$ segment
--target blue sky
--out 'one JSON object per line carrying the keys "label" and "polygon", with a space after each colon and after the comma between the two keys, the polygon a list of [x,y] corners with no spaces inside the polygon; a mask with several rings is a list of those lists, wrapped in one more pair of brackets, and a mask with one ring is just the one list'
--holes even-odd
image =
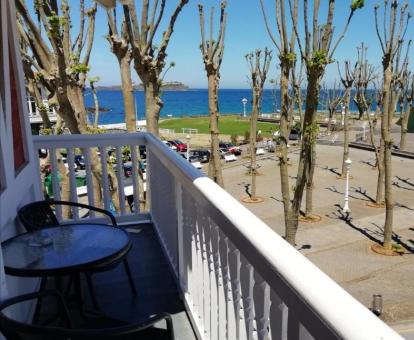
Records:
{"label": "blue sky", "polygon": [[[258,0],[228,0],[228,18],[224,58],[221,70],[221,88],[245,88],[249,86],[246,78],[248,70],[244,55],[257,48],[268,47],[275,50],[266,31]],[[184,9],[177,21],[174,33],[168,48],[168,61],[174,61],[177,66],[166,75],[165,81],[180,81],[194,88],[203,88],[208,87],[199,48],[200,41],[199,22],[197,4],[202,2],[207,10],[212,6],[219,7],[219,0],[207,0],[197,1],[191,0]],[[364,8],[356,12],[348,32],[334,56],[336,60],[341,61],[347,59],[356,60],[356,47],[363,41],[369,47],[368,58],[373,64],[380,65],[381,59],[381,52],[375,32],[373,6],[382,0],[366,0]],[[103,9],[99,7],[97,15],[97,24],[95,41],[91,61],[91,76],[100,75],[100,85],[115,85],[120,83],[118,65],[114,55],[110,51],[107,42],[104,37],[107,32],[106,15]],[[349,6],[352,0],[337,0],[335,19],[337,35],[341,30],[349,12]],[[325,78],[327,85],[331,84],[337,77],[337,68],[335,64],[329,66]],[[265,0],[272,27],[276,29],[273,23],[274,9],[274,0]],[[172,9],[179,0],[168,0],[166,15],[164,19],[164,28]],[[269,78],[275,78],[278,74],[276,53],[269,73]],[[78,0],[68,0],[74,12],[77,7]],[[322,9],[326,8],[327,0],[322,0]],[[407,35],[412,38],[412,23]],[[73,16],[73,23],[75,28],[78,20]],[[326,11],[321,10],[321,18],[326,16]],[[132,70],[133,78],[138,81],[135,71]],[[218,11],[215,21],[218,27]],[[413,4],[414,0],[410,0],[411,7],[414,8]],[[122,10],[118,9],[118,15],[122,15]],[[142,1],[136,0],[138,6]]]}

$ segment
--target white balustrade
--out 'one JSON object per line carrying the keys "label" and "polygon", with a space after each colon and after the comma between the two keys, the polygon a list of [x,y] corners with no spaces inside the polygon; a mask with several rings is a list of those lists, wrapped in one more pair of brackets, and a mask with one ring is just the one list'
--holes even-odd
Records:
{"label": "white balustrade", "polygon": [[[139,156],[138,145],[145,145],[145,134],[137,133],[132,136],[128,134],[84,135],[37,136],[33,137],[35,149],[47,149],[50,160],[52,175],[52,183],[53,193],[49,193],[56,200],[64,199],[96,206],[99,198],[101,198],[105,209],[113,211],[114,205],[119,204],[119,210],[116,215],[118,223],[125,223],[140,220],[149,220],[149,214],[145,212],[140,212],[140,197],[144,194],[139,192],[140,185],[144,180],[139,169]],[[65,222],[76,221],[80,219],[92,222],[106,221],[102,216],[93,212],[79,212],[79,209],[71,209],[71,219],[64,218],[62,209],[58,205],[56,213],[59,220]],[[86,197],[80,196],[76,181],[76,175],[79,169],[76,170],[75,155],[83,155],[85,164],[85,175],[86,187],[82,191],[86,193]],[[130,178],[126,179],[124,172],[122,148],[127,146],[130,151],[132,167],[132,172]],[[69,181],[68,195],[62,191],[61,183],[67,177]],[[64,169],[63,164],[59,166],[62,161],[62,154],[66,154],[66,171],[62,173],[59,169]],[[129,195],[133,197],[133,210],[126,203],[126,198]],[[109,158],[108,150],[116,150]],[[99,191],[99,182],[102,188]],[[118,189],[114,192],[117,183]],[[126,181],[131,182],[126,185]]]}
{"label": "white balustrade", "polygon": [[[136,146],[145,143],[147,150],[147,185],[151,219],[180,286],[187,309],[200,339],[241,339],[363,339],[402,339],[396,333],[344,290],[236,200],[151,134],[137,133],[136,134],[77,136],[35,137],[35,147],[51,149],[51,165],[56,168],[55,150],[63,148],[89,150],[97,146],[104,153],[106,147]],[[90,172],[90,159],[85,151],[86,169]],[[120,220],[128,215],[121,205]],[[129,221],[136,220],[139,215],[129,213]],[[120,158],[120,152],[117,148],[117,163]],[[58,191],[58,185],[54,182],[54,191]],[[115,164],[119,175],[120,164]]]}

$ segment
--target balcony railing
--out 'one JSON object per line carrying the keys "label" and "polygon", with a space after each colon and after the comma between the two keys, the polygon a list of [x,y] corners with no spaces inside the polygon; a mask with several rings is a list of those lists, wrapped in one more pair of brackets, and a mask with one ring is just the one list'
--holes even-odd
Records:
{"label": "balcony railing", "polygon": [[[169,259],[196,331],[202,339],[329,339],[333,338],[358,339],[399,339],[401,337],[356,300],[225,191],[150,134],[136,133],[137,134],[78,136],[51,136],[34,138],[35,147],[51,149],[53,172],[57,170],[54,150],[62,148],[68,148],[68,165],[72,193],[75,197],[74,170],[71,161],[76,148],[88,155],[89,149],[99,147],[102,165],[106,164],[106,149],[110,146],[115,147],[117,177],[122,184],[121,146],[129,145],[132,151],[138,145],[145,145],[147,154],[147,194],[150,210],[149,214]],[[143,214],[137,210],[131,214],[123,205],[117,218],[121,221],[133,221]],[[88,200],[92,191],[92,179],[89,160],[86,156]],[[107,173],[103,173],[105,206],[109,206]],[[138,170],[136,154],[132,159],[134,172]],[[134,198],[138,198],[137,185],[134,185]],[[120,188],[118,200],[123,201],[123,192]],[[55,181],[54,190],[59,193],[59,183]],[[134,181],[139,181],[137,173]]]}

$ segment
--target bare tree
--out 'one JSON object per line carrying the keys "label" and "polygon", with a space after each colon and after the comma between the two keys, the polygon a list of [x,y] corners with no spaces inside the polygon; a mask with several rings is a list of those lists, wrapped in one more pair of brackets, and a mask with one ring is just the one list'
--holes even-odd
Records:
{"label": "bare tree", "polygon": [[124,16],[127,28],[130,43],[132,47],[132,55],[134,62],[134,68],[142,82],[144,88],[146,115],[146,123],[147,131],[157,136],[159,132],[159,128],[158,124],[160,112],[163,106],[163,102],[161,98],[161,80],[162,72],[166,64],[167,50],[174,28],[177,19],[183,8],[188,2],[188,0],[179,0],[169,20],[165,30],[162,35],[160,44],[156,46],[154,39],[160,27],[161,22],[164,15],[166,0],[154,0],[150,6],[151,0],[143,0],[141,8],[141,23],[138,19],[134,0],[123,0]]}
{"label": "bare tree", "polygon": [[[21,53],[25,64],[33,70],[37,80],[49,91],[49,102],[57,108],[57,112],[66,126],[72,134],[86,133],[90,132],[87,122],[87,114],[84,102],[83,92],[89,69],[89,63],[94,39],[95,25],[95,18],[97,7],[95,1],[90,9],[85,9],[85,0],[79,0],[80,8],[80,26],[75,39],[72,41],[73,28],[72,30],[70,9],[67,1],[62,1],[59,6],[57,0],[35,2],[35,12],[40,20],[38,26],[27,8],[24,0],[15,0],[18,13],[17,24],[20,38],[23,42],[20,46],[29,46],[28,51],[22,48]],[[91,165],[93,176],[97,185],[94,185],[95,195],[97,205],[102,205],[103,193],[101,186],[102,174],[102,168],[96,152],[92,149],[91,156]],[[115,199],[117,192],[117,182],[113,172],[109,171],[109,175],[113,184],[110,189],[115,207],[119,208],[119,202]],[[62,191],[63,199],[69,199],[69,190],[62,180]],[[26,77],[30,75],[29,71],[25,73]],[[43,29],[46,34],[41,34]]]}
{"label": "bare tree", "polygon": [[[380,140],[380,146],[376,145],[374,137],[377,118],[381,111],[382,101],[381,91],[377,89],[383,85],[377,85],[376,80],[375,67],[369,63],[366,57],[367,47],[362,43],[360,47],[357,48],[358,58],[358,62],[356,71],[355,86],[355,91],[354,102],[358,108],[360,114],[366,115],[367,121],[368,121],[370,142],[374,149],[376,161],[375,165],[378,171],[376,196],[375,203],[371,203],[368,205],[379,207],[383,206],[384,202],[384,166],[383,162],[384,150],[384,145],[382,140]],[[371,109],[374,98],[377,106],[373,117],[371,117]],[[374,86],[374,88],[369,95],[368,90],[370,84]]]}
{"label": "bare tree", "polygon": [[220,75],[220,67],[222,62],[224,51],[224,43],[226,23],[226,16],[225,9],[227,5],[226,1],[222,1],[221,5],[219,29],[218,37],[214,41],[213,32],[214,10],[212,7],[210,14],[210,31],[209,38],[206,40],[204,10],[202,4],[198,4],[200,22],[201,40],[200,48],[207,76],[208,80],[208,96],[210,123],[211,145],[211,153],[208,172],[209,177],[213,179],[219,186],[224,186],[219,151],[219,121],[218,98],[218,94]]}
{"label": "bare tree", "polygon": [[387,252],[392,252],[392,246],[393,211],[394,205],[392,189],[392,151],[393,141],[391,135],[391,128],[396,104],[398,101],[397,83],[399,82],[398,70],[400,63],[401,54],[409,21],[411,17],[407,2],[400,5],[398,0],[384,0],[383,21],[383,35],[380,31],[379,26],[378,12],[379,6],[375,6],[375,25],[378,38],[383,54],[382,62],[383,72],[382,104],[383,109],[381,123],[381,137],[384,143],[385,186],[385,202],[386,210],[384,228],[384,232],[383,249]]}
{"label": "bare tree", "polygon": [[[16,0],[16,5],[20,18],[18,22],[18,28],[21,39],[30,47],[31,55],[22,49],[22,57],[36,73],[39,81],[44,85],[58,105],[58,111],[71,133],[80,133],[86,130],[86,111],[83,99],[83,94],[87,73],[89,69],[89,61],[93,43],[95,25],[96,3],[89,9],[85,11],[84,0],[80,0],[80,20],[81,26],[75,41],[71,41],[70,9],[68,4],[64,1],[59,8],[57,1],[48,2],[44,1],[38,2],[35,9],[47,34],[42,36],[41,27],[37,26],[26,7],[24,0]],[[86,31],[85,20],[88,19],[89,24]],[[47,35],[47,41],[43,37]]]}
{"label": "bare tree", "polygon": [[[281,112],[280,123],[280,157],[279,155],[280,165],[281,189],[284,209],[285,229],[285,235],[286,239],[290,244],[295,245],[295,237],[298,225],[298,220],[300,204],[298,208],[297,202],[291,202],[288,166],[288,149],[287,149],[292,118],[292,110],[290,109],[293,104],[289,92],[289,82],[291,75],[294,70],[296,62],[295,46],[296,38],[293,28],[290,33],[290,38],[287,31],[286,14],[286,4],[285,0],[275,0],[275,13],[277,30],[275,35],[271,30],[263,0],[260,0],[260,3],[267,31],[272,41],[278,52],[280,71]],[[293,20],[296,24],[298,15],[298,0],[294,0],[292,12]]]}
{"label": "bare tree", "polygon": [[345,90],[343,98],[343,103],[345,107],[344,122],[343,130],[344,132],[344,144],[343,159],[342,166],[341,177],[346,177],[346,165],[345,161],[349,158],[349,110],[351,98],[351,93],[356,76],[357,70],[357,63],[352,67],[349,61],[345,61],[344,66],[344,70],[343,75],[338,62],[338,70],[342,84]]}
{"label": "bare tree", "polygon": [[368,96],[367,91],[369,85],[375,77],[375,67],[369,64],[366,57],[368,48],[362,42],[360,47],[357,47],[358,57],[358,64],[355,82],[355,95],[353,100],[358,109],[360,121],[366,113],[369,108],[371,103],[368,102]]}
{"label": "bare tree", "polygon": [[251,187],[251,200],[257,200],[256,193],[256,176],[257,172],[256,155],[257,127],[257,120],[259,112],[261,100],[262,100],[263,89],[269,69],[272,57],[272,52],[266,48],[264,51],[263,62],[261,54],[263,52],[259,49],[246,55],[245,57],[249,66],[250,74],[250,79],[252,90],[253,99],[252,102],[251,127],[250,132],[250,147],[251,155],[250,170],[252,178]]}
{"label": "bare tree", "polygon": [[340,83],[335,80],[332,87],[324,91],[326,94],[327,99],[326,100],[327,104],[328,116],[327,133],[330,134],[332,130],[332,122],[335,115],[337,109],[343,98],[343,92],[341,88],[340,87]]}
{"label": "bare tree", "polygon": [[405,71],[404,74],[403,86],[403,90],[400,108],[401,106],[401,122],[400,120],[401,125],[400,148],[402,151],[406,150],[407,129],[408,125],[409,117],[411,113],[413,107],[414,91],[414,76],[411,72]]}
{"label": "bare tree", "polygon": [[109,31],[106,37],[110,45],[111,52],[116,56],[119,65],[121,78],[121,85],[124,102],[125,124],[128,132],[136,132],[136,117],[134,96],[134,92],[131,74],[131,70],[132,52],[129,43],[129,39],[126,22],[123,19],[120,30],[118,29],[117,22],[116,11],[107,10],[108,27]]}
{"label": "bare tree", "polygon": [[[301,149],[293,201],[293,207],[294,215],[297,219],[299,213],[304,189],[306,184],[306,218],[311,218],[312,207],[313,177],[316,160],[316,152],[315,147],[318,130],[318,126],[316,122],[316,118],[319,96],[320,84],[324,74],[327,65],[332,62],[334,54],[336,50],[343,38],[348,28],[355,11],[363,6],[364,0],[356,0],[352,1],[349,14],[344,27],[334,43],[333,41],[334,33],[334,28],[335,0],[330,0],[327,7],[327,13],[326,20],[322,25],[319,21],[320,0],[313,0],[312,30],[309,26],[309,5],[307,0],[303,2],[303,30],[304,28],[303,38],[299,33],[299,28],[295,7],[292,3],[292,0],[289,0],[289,5],[293,28],[294,28],[301,57],[305,65],[307,78],[306,103]],[[293,232],[293,237],[296,233],[297,225]]]}

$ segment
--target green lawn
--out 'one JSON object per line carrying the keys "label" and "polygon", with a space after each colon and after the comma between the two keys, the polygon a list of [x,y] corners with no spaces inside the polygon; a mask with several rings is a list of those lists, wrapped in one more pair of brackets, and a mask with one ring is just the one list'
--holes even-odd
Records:
{"label": "green lawn", "polygon": [[[209,133],[209,117],[196,117],[194,118],[186,117],[184,118],[173,118],[160,122],[160,128],[173,129],[178,133],[182,132],[182,128],[189,128],[198,129],[198,133]],[[235,134],[243,137],[246,131],[250,131],[250,121],[246,120],[242,120],[237,116],[221,116],[219,120],[219,125],[220,133],[223,134],[231,135]],[[257,129],[261,131],[262,136],[266,137],[270,137],[272,132],[278,129],[278,124],[258,122]]]}

